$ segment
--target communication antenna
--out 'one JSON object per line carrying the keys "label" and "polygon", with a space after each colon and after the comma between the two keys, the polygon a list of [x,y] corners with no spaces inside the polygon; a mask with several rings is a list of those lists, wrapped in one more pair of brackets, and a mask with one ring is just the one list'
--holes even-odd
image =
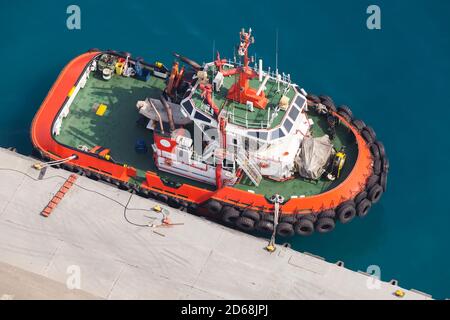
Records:
{"label": "communication antenna", "polygon": [[[212,49],[212,60],[210,60],[214,62],[215,60],[215,40],[213,40]],[[215,63],[213,63],[212,68],[212,78],[214,77],[215,71]]]}
{"label": "communication antenna", "polygon": [[278,28],[276,28],[276,52],[275,56],[276,64],[276,76],[277,88],[277,92],[281,91],[280,90],[280,85],[278,67]]}
{"label": "communication antenna", "polygon": [[[212,66],[212,71],[211,82],[211,86],[214,87],[213,84],[214,79],[215,75],[215,63],[213,63]],[[212,61],[215,61],[215,39],[213,39],[212,52]],[[212,90],[212,99],[214,99],[214,91],[216,90]]]}
{"label": "communication antenna", "polygon": [[276,74],[278,77],[278,27],[276,30],[276,52],[275,56],[276,64]]}

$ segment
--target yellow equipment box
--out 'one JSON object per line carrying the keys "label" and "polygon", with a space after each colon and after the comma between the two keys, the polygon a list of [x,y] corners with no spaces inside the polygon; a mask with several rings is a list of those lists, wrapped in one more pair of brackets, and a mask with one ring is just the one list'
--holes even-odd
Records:
{"label": "yellow equipment box", "polygon": [[101,116],[103,116],[105,113],[107,109],[107,106],[104,104],[100,104],[98,107],[97,112],[96,110],[96,115]]}
{"label": "yellow equipment box", "polygon": [[115,64],[115,68],[116,74],[121,75],[122,75],[124,69],[124,65],[126,65],[122,62],[119,62]]}

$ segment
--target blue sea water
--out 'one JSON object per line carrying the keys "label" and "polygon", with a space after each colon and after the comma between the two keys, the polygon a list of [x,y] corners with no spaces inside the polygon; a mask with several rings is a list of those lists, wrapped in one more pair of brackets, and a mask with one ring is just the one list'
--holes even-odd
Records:
{"label": "blue sea water", "polygon": [[[349,105],[357,117],[374,127],[380,140],[385,143],[391,164],[388,191],[365,219],[356,219],[348,225],[339,225],[333,233],[291,240],[293,248],[323,256],[329,261],[343,260],[349,269],[365,271],[370,265],[379,265],[382,280],[398,279],[401,286],[427,292],[438,298],[450,298],[450,216],[448,187],[450,180],[448,135],[450,116],[450,1],[351,0],[343,1],[324,0],[310,1],[195,1],[196,5],[183,1],[79,1],[1,1],[0,6],[0,59],[2,63],[0,81],[0,146],[16,146],[21,153],[30,154],[29,128],[32,118],[65,64],[75,56],[93,47],[128,51],[149,61],[160,60],[170,65],[174,50],[200,62],[211,60],[213,56],[213,43],[223,56],[231,57],[241,27],[253,27],[256,42],[252,49],[257,57],[263,57],[266,65],[275,66],[275,33],[279,29],[279,67],[309,92],[331,95],[337,103]],[[366,26],[366,8],[373,3],[381,7],[382,30],[368,30]],[[66,25],[66,9],[71,3],[81,7],[81,30],[67,30]]]}

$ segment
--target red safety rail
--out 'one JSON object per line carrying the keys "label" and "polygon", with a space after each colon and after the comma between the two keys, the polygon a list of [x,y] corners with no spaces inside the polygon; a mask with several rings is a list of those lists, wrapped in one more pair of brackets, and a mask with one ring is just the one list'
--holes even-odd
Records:
{"label": "red safety rail", "polygon": [[42,216],[47,217],[49,216],[70,189],[73,185],[77,179],[77,175],[73,174],[71,174],[67,179],[63,185],[50,201],[48,204],[41,213]]}

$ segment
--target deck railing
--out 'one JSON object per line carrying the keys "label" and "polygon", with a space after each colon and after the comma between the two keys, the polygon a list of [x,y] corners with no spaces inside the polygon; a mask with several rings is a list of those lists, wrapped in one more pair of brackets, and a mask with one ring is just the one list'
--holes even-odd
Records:
{"label": "deck railing", "polygon": [[[269,66],[269,68],[265,71],[263,69],[263,74],[265,75],[269,75],[272,80],[278,81],[282,84],[288,86],[292,83],[291,80],[290,74],[286,74],[283,72],[280,73],[276,71],[278,70],[272,71]],[[228,58],[228,62],[224,65],[231,68],[237,67],[236,66],[240,67],[243,66],[241,62],[235,62],[229,59]],[[259,72],[258,66],[257,68],[256,66],[252,68],[254,71]]]}
{"label": "deck railing", "polygon": [[225,115],[229,122],[237,125],[242,126],[248,129],[267,129],[271,128],[273,122],[278,115],[279,110],[278,108],[271,113],[270,108],[267,112],[267,119],[255,121],[255,120],[248,119],[248,110],[245,114],[245,117],[239,116],[235,116],[234,108],[231,110],[226,112]]}

